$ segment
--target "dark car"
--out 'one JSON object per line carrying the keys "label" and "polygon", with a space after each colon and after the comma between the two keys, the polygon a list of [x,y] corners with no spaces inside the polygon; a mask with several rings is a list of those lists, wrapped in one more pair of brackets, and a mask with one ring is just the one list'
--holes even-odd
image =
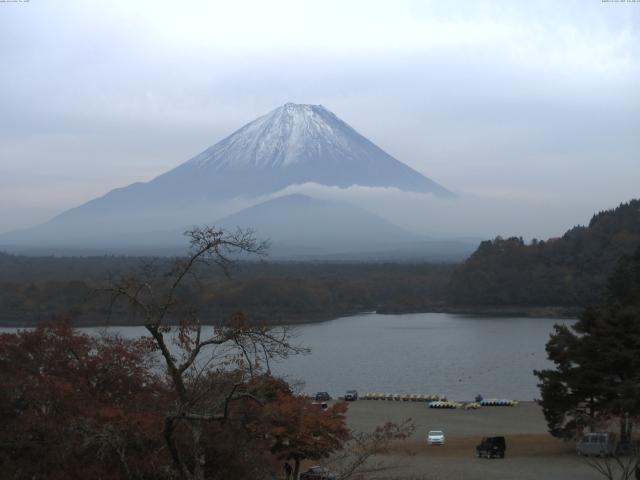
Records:
{"label": "dark car", "polygon": [[315,396],[315,401],[320,402],[327,401],[331,400],[331,396],[327,393],[329,392],[317,392]]}
{"label": "dark car", "polygon": [[355,390],[349,390],[345,392],[345,397],[344,397],[346,401],[354,401],[358,400],[358,392]]}
{"label": "dark car", "polygon": [[476,447],[477,457],[494,458],[504,458],[505,455],[506,445],[505,437],[501,436],[496,436],[494,437],[484,437],[479,445]]}
{"label": "dark car", "polygon": [[337,480],[337,476],[326,468],[319,466],[313,466],[299,476],[299,480]]}

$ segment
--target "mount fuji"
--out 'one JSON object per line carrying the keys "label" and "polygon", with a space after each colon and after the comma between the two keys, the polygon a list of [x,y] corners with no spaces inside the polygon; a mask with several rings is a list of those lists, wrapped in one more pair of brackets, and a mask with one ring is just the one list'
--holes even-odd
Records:
{"label": "mount fuji", "polygon": [[[403,191],[424,193],[443,198],[456,197],[452,192],[391,156],[321,105],[304,105],[288,103],[247,124],[211,147],[173,169],[145,183],[136,183],[112,190],[103,196],[66,211],[44,224],[30,229],[8,233],[0,237],[1,245],[142,244],[150,239],[162,243],[163,233],[198,223],[209,223],[233,212],[220,210],[220,206],[242,199],[245,205],[256,204],[290,186],[309,183],[344,188],[352,186],[389,187]],[[172,243],[176,240],[167,236],[166,241]]]}

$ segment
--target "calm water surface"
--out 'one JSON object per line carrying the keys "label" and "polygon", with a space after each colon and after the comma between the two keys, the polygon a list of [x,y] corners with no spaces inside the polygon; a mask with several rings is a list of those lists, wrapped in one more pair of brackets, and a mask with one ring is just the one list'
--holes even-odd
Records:
{"label": "calm water surface", "polygon": [[428,313],[424,314],[386,315],[370,314],[338,319],[324,323],[304,325],[298,329],[298,340],[313,349],[310,355],[291,358],[277,366],[277,370],[292,379],[299,378],[306,382],[305,390],[311,393],[326,390],[335,395],[344,393],[346,389],[355,388],[361,392],[420,393],[435,393],[447,395],[450,399],[467,400],[479,393],[486,397],[503,397],[529,401],[539,396],[532,370],[550,366],[545,353],[545,345],[555,323],[574,323],[555,319],[475,317]]}
{"label": "calm water surface", "polygon": [[[369,391],[395,393],[426,393],[443,394],[452,399],[469,400],[479,393],[486,397],[497,397],[531,400],[539,396],[532,370],[548,367],[544,347],[554,323],[572,323],[572,320],[529,318],[483,317],[428,313],[396,315],[364,314],[320,323],[300,325],[295,328],[295,342],[311,348],[311,354],[294,356],[273,366],[274,372],[290,380],[304,380],[306,392],[326,391],[336,396],[353,387],[363,393]],[[145,333],[143,327],[112,327],[110,331],[116,331],[127,337],[136,337]],[[84,329],[96,332],[103,329]]]}

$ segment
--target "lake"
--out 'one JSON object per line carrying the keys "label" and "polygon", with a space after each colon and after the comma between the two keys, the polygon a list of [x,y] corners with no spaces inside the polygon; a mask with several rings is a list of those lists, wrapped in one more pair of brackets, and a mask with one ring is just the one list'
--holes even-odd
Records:
{"label": "lake", "polygon": [[[328,391],[333,396],[342,395],[346,389],[356,389],[362,394],[366,392],[443,394],[454,400],[469,400],[479,393],[486,398],[495,397],[529,400],[540,397],[532,371],[550,366],[545,353],[545,345],[555,323],[573,323],[573,320],[452,315],[437,313],[386,315],[372,313],[352,316],[319,323],[299,325],[295,327],[295,342],[311,348],[311,354],[294,356],[271,367],[274,372],[290,380],[304,380],[304,392]],[[145,333],[143,327],[111,327],[126,337],[135,337]],[[88,332],[100,329],[83,329]],[[7,332],[16,329],[0,329]]]}
{"label": "lake", "polygon": [[310,355],[289,359],[277,366],[277,370],[293,379],[304,379],[306,383],[305,391],[312,393],[325,390],[334,395],[343,394],[345,390],[353,388],[362,393],[369,391],[391,393],[425,393],[444,394],[450,399],[469,400],[479,393],[486,397],[502,397],[523,400],[531,400],[539,396],[533,370],[549,367],[550,363],[546,358],[545,345],[555,323],[573,323],[573,320],[464,316],[445,314],[428,313],[421,314],[385,315],[371,314],[342,318],[322,323],[303,325],[298,330],[298,340],[313,349]]}

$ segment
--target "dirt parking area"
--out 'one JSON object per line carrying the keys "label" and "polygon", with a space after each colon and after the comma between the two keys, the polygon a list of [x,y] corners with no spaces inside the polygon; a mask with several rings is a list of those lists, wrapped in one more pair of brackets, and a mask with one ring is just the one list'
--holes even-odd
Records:
{"label": "dirt parking area", "polygon": [[[432,480],[566,480],[570,479],[593,480],[604,478],[575,453],[574,444],[557,440],[549,435],[540,407],[533,402],[524,402],[514,407],[484,407],[478,410],[459,410],[429,409],[426,403],[360,400],[351,404],[348,415],[348,421],[351,428],[357,431],[370,431],[378,425],[387,421],[400,422],[408,418],[412,419],[416,427],[414,435],[408,440],[394,444],[388,453],[379,457],[392,467],[385,475],[390,478],[414,477]],[[506,459],[478,459],[475,455],[475,447],[483,436],[505,435],[507,443]],[[428,430],[444,430],[446,441],[444,446],[429,446],[425,443]]]}

